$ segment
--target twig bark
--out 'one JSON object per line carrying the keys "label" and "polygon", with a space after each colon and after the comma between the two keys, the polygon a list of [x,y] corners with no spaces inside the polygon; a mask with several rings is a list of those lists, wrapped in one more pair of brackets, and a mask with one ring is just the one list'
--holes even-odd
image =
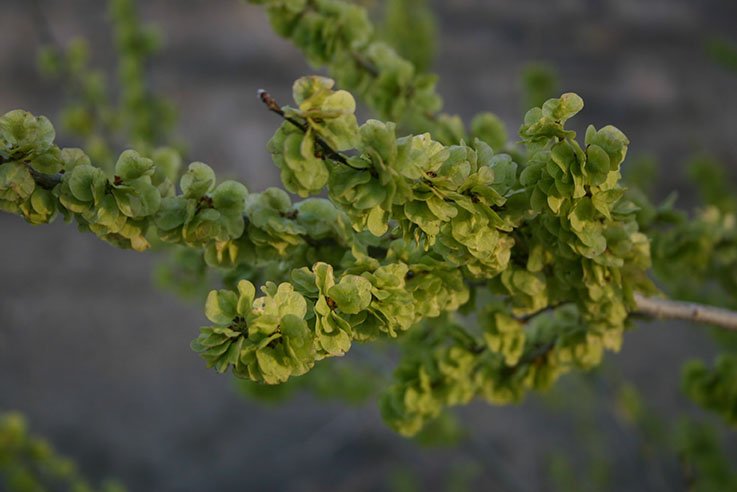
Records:
{"label": "twig bark", "polygon": [[31,175],[38,186],[44,189],[48,190],[52,190],[56,186],[62,182],[63,178],[63,174],[59,173],[55,174],[46,174],[38,172],[34,168],[29,165],[26,165]]}
{"label": "twig bark", "polygon": [[669,319],[676,319],[709,324],[720,327],[725,329],[737,331],[737,312],[730,311],[725,309],[693,303],[652,298],[638,294],[634,294],[637,305],[636,313],[658,318]]}
{"label": "twig bark", "polygon": [[[57,185],[61,183],[63,179],[63,173],[51,174],[45,174],[36,170],[29,164],[25,162],[27,169],[38,186],[47,190],[52,190]],[[13,161],[3,158],[0,154],[0,165]]]}

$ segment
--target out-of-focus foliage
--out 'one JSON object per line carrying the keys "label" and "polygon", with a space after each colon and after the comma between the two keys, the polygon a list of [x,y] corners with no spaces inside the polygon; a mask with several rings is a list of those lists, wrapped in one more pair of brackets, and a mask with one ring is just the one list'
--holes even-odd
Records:
{"label": "out-of-focus foliage", "polygon": [[62,126],[65,131],[82,141],[84,150],[98,167],[110,172],[115,161],[115,152],[121,147],[133,148],[150,158],[158,146],[171,142],[170,134],[175,118],[175,112],[170,102],[154,93],[149,81],[148,67],[152,58],[160,48],[161,36],[156,28],[149,26],[142,26],[136,13],[136,6],[134,0],[109,0],[108,7],[118,60],[117,75],[120,90],[116,98],[109,89],[110,85],[103,71],[89,67],[89,44],[83,39],[76,38],[65,47],[58,44],[50,33],[39,55],[39,63],[42,73],[52,80],[63,83],[69,94],[61,116]]}
{"label": "out-of-focus foliage", "polygon": [[730,70],[737,71],[737,44],[724,38],[711,38],[706,43],[706,49],[711,58],[720,65]]}
{"label": "out-of-focus foliage", "polygon": [[321,399],[342,401],[349,404],[356,405],[364,403],[371,398],[375,397],[385,379],[378,371],[360,363],[336,360],[331,361],[317,366],[303,377],[290,379],[282,385],[263,385],[244,379],[236,380],[238,389],[248,396],[252,396],[267,402],[281,402],[299,392],[309,393]]}
{"label": "out-of-focus foliage", "polygon": [[386,0],[384,7],[384,15],[379,29],[381,38],[390,45],[395,48],[400,55],[412,63],[418,72],[427,72],[435,56],[437,48],[438,31],[435,18],[427,0]]}
{"label": "out-of-focus foliage", "polygon": [[684,369],[684,388],[687,394],[697,403],[705,408],[720,414],[730,425],[737,426],[737,354],[728,354],[718,358],[713,369],[708,369],[701,361],[691,361]]}
{"label": "out-of-focus foliage", "polygon": [[559,92],[559,83],[558,76],[555,70],[551,65],[544,63],[531,63],[525,66],[522,74],[523,102],[525,108],[540,106],[548,99],[552,97]]}
{"label": "out-of-focus foliage", "polygon": [[0,413],[0,488],[9,492],[39,492],[63,490],[73,492],[124,492],[125,488],[117,482],[107,481],[95,488],[81,475],[72,461],[58,454],[46,440],[30,435],[24,418],[18,412]]}
{"label": "out-of-focus foliage", "polygon": [[[737,203],[735,199],[737,187],[726,171],[726,166],[715,159],[705,155],[696,155],[688,164],[688,176],[696,188],[702,205],[691,217],[674,209],[675,195],[659,206],[652,205],[641,189],[646,189],[657,178],[652,161],[640,161],[631,175],[634,188],[628,191],[633,200],[640,208],[638,221],[652,239],[653,267],[658,279],[664,284],[664,289],[675,297],[710,303],[730,308],[737,308]],[[737,413],[737,387],[734,383],[737,365],[737,337],[734,333],[718,332],[715,337],[723,351],[712,370],[702,361],[690,361],[683,370],[683,387],[687,394],[698,404],[721,415],[734,426]]]}
{"label": "out-of-focus foliage", "polygon": [[733,464],[725,455],[719,439],[713,428],[707,425],[684,421],[680,426],[676,435],[676,446],[682,466],[685,480],[690,490],[697,492],[717,492],[737,489],[737,473]]}
{"label": "out-of-focus foliage", "polygon": [[727,166],[715,158],[707,155],[699,155],[691,159],[688,168],[688,174],[690,179],[697,187],[702,203],[706,205],[715,207],[724,213],[737,214],[737,185],[727,173]]}
{"label": "out-of-focus foliage", "polygon": [[[442,100],[435,88],[437,77],[414,65],[411,59],[429,59],[432,50],[419,45],[418,38],[428,36],[433,21],[424,6],[425,0],[392,0],[387,6],[386,15],[387,27],[382,31],[371,24],[366,9],[357,4],[336,0],[316,0],[288,2],[280,0],[248,0],[266,8],[271,23],[276,33],[293,41],[304,53],[309,63],[316,67],[327,67],[328,73],[340,86],[356,95],[382,119],[396,122],[400,130],[415,133],[430,132],[439,143],[452,144],[484,137],[472,130],[468,131],[459,116],[442,113]],[[408,43],[398,50],[379,35],[383,33],[389,37],[402,35],[401,43]],[[411,17],[413,29],[401,30],[400,19]]]}

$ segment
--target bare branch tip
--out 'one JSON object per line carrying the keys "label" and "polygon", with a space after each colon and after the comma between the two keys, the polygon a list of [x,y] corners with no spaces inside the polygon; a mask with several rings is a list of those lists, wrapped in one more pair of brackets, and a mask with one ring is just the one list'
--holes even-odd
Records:
{"label": "bare branch tip", "polygon": [[271,111],[278,114],[283,116],[283,112],[281,108],[274,98],[264,89],[260,89],[256,92],[259,98],[267,107]]}
{"label": "bare branch tip", "polygon": [[713,306],[709,306],[695,303],[654,298],[647,297],[641,294],[635,294],[636,309],[636,313],[656,318],[669,319],[677,319],[708,324],[731,330],[737,330],[737,312]]}

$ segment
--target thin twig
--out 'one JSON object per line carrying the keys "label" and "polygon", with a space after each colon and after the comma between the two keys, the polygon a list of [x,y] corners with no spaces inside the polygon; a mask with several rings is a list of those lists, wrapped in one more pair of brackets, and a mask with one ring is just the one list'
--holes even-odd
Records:
{"label": "thin twig", "polygon": [[[257,93],[260,99],[270,111],[278,115],[291,124],[300,129],[303,133],[307,133],[309,129],[308,125],[292,118],[286,115],[274,98],[266,90],[260,89]],[[355,167],[349,163],[347,158],[332,148],[319,136],[315,135],[315,141],[321,149],[326,157],[358,171],[363,171],[364,169]]]}
{"label": "thin twig", "polygon": [[535,347],[531,350],[522,356],[516,365],[518,366],[534,362],[540,360],[548,355],[554,348],[556,344],[556,340],[552,340],[540,345]]}
{"label": "thin twig", "polygon": [[[37,185],[43,189],[50,190],[63,181],[63,173],[51,174],[45,174],[35,170],[30,164],[26,163],[25,164],[28,170]],[[0,166],[8,162],[14,162],[0,156]]]}
{"label": "thin twig", "polygon": [[725,329],[737,331],[737,312],[730,311],[722,308],[687,302],[662,299],[650,298],[639,294],[635,294],[635,300],[637,304],[636,313],[643,314],[651,317],[667,319],[676,319],[709,324],[720,327]]}
{"label": "thin twig", "polygon": [[528,322],[539,315],[556,310],[556,309],[569,303],[561,302],[561,303],[550,305],[537,311],[528,314],[523,316],[516,317],[515,319],[523,323],[527,323]]}
{"label": "thin twig", "polygon": [[541,362],[552,352],[556,345],[556,338],[543,344],[531,346],[529,350],[513,365],[509,366],[504,366],[502,369],[502,376],[509,377],[514,375],[517,371],[530,364]]}

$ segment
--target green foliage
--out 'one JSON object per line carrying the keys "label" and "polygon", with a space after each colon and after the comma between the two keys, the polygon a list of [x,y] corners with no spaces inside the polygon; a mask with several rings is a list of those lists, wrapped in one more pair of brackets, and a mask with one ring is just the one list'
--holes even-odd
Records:
{"label": "green foliage", "polygon": [[727,39],[714,37],[706,41],[706,51],[711,58],[720,65],[732,71],[737,71],[737,46],[734,42]]}
{"label": "green foliage", "polygon": [[248,192],[242,184],[232,181],[225,181],[215,186],[216,181],[214,173],[210,167],[199,161],[190,164],[180,181],[182,195],[174,195],[163,198],[155,218],[156,225],[161,232],[161,238],[165,241],[187,244],[191,246],[204,245],[212,241],[222,243],[238,237],[243,233],[245,226],[243,215]]}
{"label": "green foliage", "polygon": [[123,131],[129,135],[128,140],[134,147],[145,150],[160,144],[166,138],[173,121],[174,113],[170,103],[154,95],[147,83],[146,67],[151,57],[160,49],[161,37],[157,30],[150,26],[142,26],[137,17],[135,1],[131,0],[109,0],[109,14],[113,24],[116,47],[119,54],[118,67],[118,78],[121,89],[119,112]]}
{"label": "green foliage", "polygon": [[373,271],[366,271],[361,276],[345,273],[336,281],[332,266],[318,262],[311,269],[305,268],[292,271],[293,284],[283,283],[278,286],[269,282],[261,289],[267,296],[255,298],[255,287],[245,279],[238,284],[238,293],[226,290],[210,292],[206,305],[208,319],[219,326],[203,328],[200,336],[191,344],[194,350],[201,353],[210,366],[222,372],[232,365],[235,376],[272,384],[286,381],[289,377],[304,374],[320,359],[342,355],[349,350],[353,338],[363,340],[386,334],[396,338],[397,332],[406,330],[414,320],[412,305],[407,303],[408,296],[403,289],[405,266],[397,264],[379,267]]}
{"label": "green foliage", "polygon": [[62,82],[67,92],[67,100],[61,112],[61,126],[64,131],[83,141],[86,152],[105,169],[111,168],[113,161],[114,134],[120,130],[120,117],[114,106],[106,89],[108,83],[105,73],[89,67],[89,45],[84,39],[75,38],[65,47],[54,44],[47,45],[42,48],[39,55],[39,67],[43,75],[56,82]]}
{"label": "green foliage", "polygon": [[125,492],[124,487],[116,482],[107,481],[94,489],[87,480],[83,478],[72,461],[57,454],[50,444],[45,440],[29,435],[26,422],[22,415],[12,412],[0,414],[0,485],[4,485],[3,489],[12,492],[42,492],[50,490],[65,490],[77,492],[91,492],[95,490],[103,492]]}
{"label": "green foliage", "polygon": [[195,249],[181,246],[172,249],[164,260],[158,263],[154,272],[154,281],[159,288],[171,291],[181,298],[192,299],[202,302],[208,294],[210,285],[216,285],[215,281],[209,278],[212,271],[208,269],[202,253]]}
{"label": "green foliage", "polygon": [[732,463],[724,456],[724,452],[713,429],[706,425],[684,421],[680,426],[676,435],[678,451],[685,477],[689,485],[689,489],[698,492],[715,492],[731,490],[737,487],[737,474]]}
{"label": "green foliage", "polygon": [[[660,205],[652,204],[646,193],[658,179],[652,159],[638,159],[630,169],[627,182],[632,186],[627,192],[628,197],[638,206],[637,219],[643,231],[651,238],[653,266],[657,279],[664,284],[664,290],[674,297],[730,307],[737,306],[735,295],[737,284],[737,224],[735,214],[737,207],[734,198],[736,187],[722,165],[712,157],[702,154],[689,158],[687,167],[689,176],[700,198],[702,205],[689,215],[674,208],[676,195],[672,194]],[[725,334],[721,340],[735,339]]]}
{"label": "green foliage", "polygon": [[380,27],[381,38],[396,49],[400,55],[412,63],[418,71],[423,72],[428,70],[433,60],[436,51],[437,37],[437,27],[435,18],[427,0],[389,0],[385,3],[383,21]]}
{"label": "green foliage", "polygon": [[[569,367],[591,367],[599,362],[604,348],[619,349],[631,291],[650,286],[644,272],[650,263],[647,237],[638,232],[633,207],[622,201],[623,191],[617,183],[628,140],[614,127],[587,130],[586,152],[574,141],[575,133],[565,130],[562,124],[582,108],[582,100],[571,93],[529,112],[521,130],[530,158],[522,173],[508,155],[496,155],[484,142],[445,147],[425,135],[397,138],[394,125],[371,120],[359,127],[354,155],[344,163],[326,158],[330,175],[327,185],[330,199],[350,217],[355,231],[367,230],[378,239],[401,232],[402,239],[389,242],[385,262],[400,258],[411,265],[400,270],[412,274],[410,281],[428,269],[414,268],[414,249],[435,260],[433,269],[459,269],[469,279],[493,279],[488,286],[493,293],[509,299],[500,309],[509,317],[530,315],[547,308],[569,302],[578,304],[561,315],[541,320],[528,345],[520,327],[510,332],[506,326],[489,326],[484,345],[470,334],[436,337],[433,345],[424,340],[421,355],[409,357],[397,371],[398,382],[383,400],[383,415],[399,431],[410,435],[439,414],[444,406],[469,402],[475,395],[484,395],[493,402],[517,401],[526,389],[545,387]],[[447,309],[456,309],[468,301],[465,283],[449,276],[439,279],[437,295],[448,296],[444,283],[457,286],[449,294],[457,299]],[[311,129],[305,116],[293,113],[278,132],[285,133],[288,127]],[[520,372],[504,369],[523,358],[525,346],[531,354],[546,346],[546,352],[522,363]],[[516,245],[526,262],[510,264]],[[413,291],[415,304],[429,293],[424,289]],[[484,349],[503,356],[489,364]],[[414,310],[427,316],[440,311],[425,307]],[[307,80],[295,86],[320,84],[329,88],[329,84]],[[347,340],[339,345],[338,354],[349,347]],[[391,324],[380,331],[395,335]],[[542,246],[559,243],[558,251]],[[466,333],[458,325],[452,332]],[[368,260],[354,254],[356,262]],[[393,297],[407,293],[398,290]],[[407,326],[416,321],[408,317]]]}
{"label": "green foliage", "polygon": [[326,400],[337,400],[353,405],[360,405],[375,397],[384,381],[381,375],[364,364],[333,358],[318,365],[302,377],[290,379],[283,384],[275,385],[266,385],[257,383],[247,379],[237,379],[237,388],[244,394],[266,402],[281,402],[299,392],[309,393],[318,398]]}
{"label": "green foliage", "polygon": [[[623,177],[630,190],[630,194],[639,193],[651,195],[657,181],[658,171],[658,162],[653,155],[641,155],[634,157],[626,169]],[[643,195],[643,200],[647,199]]]}
{"label": "green foliage", "polygon": [[83,142],[82,146],[95,165],[109,172],[114,164],[115,150],[122,145],[132,148],[150,157],[157,147],[170,140],[170,134],[175,118],[175,113],[170,102],[154,94],[147,72],[151,59],[162,46],[161,36],[153,26],[142,26],[138,18],[134,0],[108,0],[109,15],[117,56],[117,76],[120,89],[118,97],[114,98],[107,88],[110,84],[105,73],[90,66],[89,44],[83,39],[75,38],[66,46],[59,45],[53,38],[40,52],[38,59],[41,72],[50,79],[62,83],[68,94],[68,99],[62,110],[61,119],[63,131]]}
{"label": "green foliage", "polygon": [[524,92],[523,102],[525,108],[541,106],[548,99],[554,96],[559,90],[559,85],[557,73],[553,67],[544,63],[530,63],[524,67],[522,75],[522,84]]}
{"label": "green foliage", "polygon": [[[647,399],[647,393],[641,393],[633,384],[624,382],[616,369],[612,365],[591,373],[571,375],[551,392],[545,400],[553,404],[558,413],[568,415],[574,426],[569,435],[569,441],[575,448],[584,448],[584,453],[571,453],[564,447],[556,450],[550,455],[548,471],[555,490],[564,491],[589,490],[619,490],[623,488],[619,478],[634,479],[637,489],[677,489],[683,487],[688,490],[717,492],[734,488],[737,477],[728,456],[733,435],[724,431],[723,426],[714,426],[699,418],[681,416],[676,419],[672,407],[657,412]],[[626,442],[636,446],[627,454],[639,468],[647,471],[628,477],[618,477],[612,473],[616,467],[607,451]]]}
{"label": "green foliage", "polygon": [[[180,175],[181,155],[171,147],[158,147],[167,137],[171,113],[145,83],[145,64],[159,43],[153,31],[139,27],[131,0],[112,0],[111,11],[120,58],[121,101],[114,107],[87,66],[86,48],[81,42],[43,55],[46,71],[80,82],[79,102],[64,118],[69,129],[86,140],[86,151],[54,146],[55,130],[47,119],[17,109],[0,117],[0,208],[35,224],[50,223],[57,214],[116,246],[138,250],[171,245],[180,266],[161,269],[160,278],[183,292],[202,295],[203,285],[219,277],[225,288],[208,293],[204,311],[210,323],[191,344],[210,368],[247,380],[248,392],[270,393],[265,385],[292,384],[324,359],[343,356],[357,343],[396,339],[401,360],[380,404],[387,423],[403,435],[415,435],[429,424],[454,431],[443,419],[447,408],[482,398],[495,405],[520,401],[528,391],[548,389],[565,372],[597,367],[606,350],[619,351],[629,315],[635,307],[633,294],[656,291],[648,272],[653,254],[654,271],[673,288],[714,278],[725,295],[737,293],[734,200],[720,175],[704,164],[693,174],[709,204],[692,220],[672,210],[669,203],[656,207],[635,189],[627,194],[620,181],[629,141],[616,127],[588,127],[582,144],[565,124],[583,109],[583,100],[572,92],[548,99],[556,84],[554,73],[539,65],[525,72],[526,96],[535,103],[520,126],[521,147],[510,143],[505,125],[490,112],[475,116],[468,131],[459,117],[443,114],[434,76],[423,72],[429,16],[414,33],[398,27],[416,2],[391,2],[383,34],[388,38],[411,34],[423,50],[403,51],[417,66],[379,39],[363,7],[337,0],[251,0],[264,6],[277,33],[295,42],[313,66],[326,67],[331,77],[303,76],[293,84],[294,108],[261,97],[284,121],[267,146],[287,191],[306,199],[294,203],[286,191],[272,188],[253,194],[237,181],[219,181],[213,168],[194,161]],[[699,402],[734,419],[733,364],[724,358],[713,372],[694,366],[688,371],[687,388]],[[354,93],[381,118],[358,123]],[[115,160],[110,132],[122,132],[129,147]],[[679,278],[686,267],[692,278]]]}
{"label": "green foliage", "polygon": [[711,370],[700,361],[692,361],[684,367],[684,379],[683,383],[685,392],[697,403],[705,408],[720,414],[730,425],[737,426],[737,355],[731,354],[720,356]]}
{"label": "green foliage", "polygon": [[714,158],[707,155],[699,155],[690,160],[688,167],[688,173],[691,180],[697,185],[701,201],[706,205],[713,206],[726,213],[737,213],[737,198],[734,193],[735,189],[734,183],[730,182],[730,178],[727,173],[724,165]]}
{"label": "green foliage", "polygon": [[[432,54],[431,44],[426,42],[434,31],[432,17],[428,12],[425,0],[392,0],[387,6],[383,30],[374,28],[365,9],[357,5],[339,0],[248,0],[266,8],[273,28],[281,36],[289,39],[301,50],[312,65],[327,67],[329,75],[337,81],[338,85],[355,94],[382,119],[397,122],[400,129],[415,132],[430,132],[437,141],[448,144],[471,140],[460,117],[439,112],[443,103],[435,88],[437,76],[423,72]],[[412,29],[405,29],[407,17],[411,17]],[[402,47],[398,51],[389,44],[393,42]]]}
{"label": "green foliage", "polygon": [[283,109],[287,118],[305,119],[306,131],[301,127],[290,124],[284,124],[270,141],[268,147],[273,156],[274,162],[281,170],[281,178],[287,190],[304,197],[318,192],[326,185],[329,175],[322,156],[325,146],[338,151],[353,148],[358,127],[354,114],[356,106],[352,95],[345,91],[331,91],[334,81],[321,77],[301,78],[293,87],[294,98],[298,105],[298,109],[288,108]]}
{"label": "green foliage", "polygon": [[487,143],[492,149],[501,150],[506,146],[508,139],[507,131],[503,122],[494,114],[486,112],[487,113],[481,113],[475,116],[471,123],[471,134],[474,139],[479,139]]}
{"label": "green foliage", "polygon": [[[206,263],[226,269],[290,256],[283,283],[265,282],[260,298],[249,280],[238,281],[236,290],[212,291],[205,309],[211,323],[192,344],[211,368],[272,385],[307,372],[319,359],[346,354],[353,342],[397,337],[424,318],[435,318],[460,308],[471,299],[469,281],[479,282],[501,301],[481,316],[492,320],[481,337],[442,317],[450,332],[443,330],[417,354],[411,350],[397,372],[397,381],[384,400],[384,415],[398,431],[412,435],[449,405],[461,404],[478,395],[497,403],[517,401],[527,389],[544,388],[570,367],[588,368],[598,363],[605,348],[618,350],[633,290],[649,285],[644,273],[649,264],[648,240],[638,232],[632,207],[622,200],[619,169],[629,141],[616,128],[588,129],[584,151],[563,124],[583,107],[579,97],[568,93],[528,112],[521,130],[530,160],[521,167],[507,154],[496,154],[485,142],[445,146],[426,134],[397,138],[394,124],[371,120],[359,126],[354,118],[355,101],[346,91],[335,91],[332,80],[309,76],[294,83],[296,108],[282,108],[286,120],[271,143],[275,163],[288,173],[286,183],[297,183],[296,175],[328,173],[326,178],[298,189],[318,193],[326,184],[330,201],[310,199],[293,206],[285,193],[275,189],[249,195],[241,184],[227,181],[217,185],[213,169],[202,163],[192,163],[179,181],[181,195],[173,187],[176,166],[166,159],[149,159],[132,150],[121,153],[111,180],[79,151],[57,151],[74,157],[54,164],[62,172],[52,190],[56,206],[68,220],[75,219],[81,228],[122,247],[147,249],[149,236],[203,250]],[[337,236],[341,239],[335,265],[291,253],[300,247],[315,247],[315,241]],[[24,157],[54,145],[40,132],[21,150]],[[571,304],[554,316],[536,318],[527,334],[520,319],[563,304]],[[383,258],[368,254],[377,248],[384,251]],[[9,113],[0,122],[12,122],[16,113]],[[349,218],[353,231],[341,225]],[[16,163],[11,169],[29,170]]]}
{"label": "green foliage", "polygon": [[[690,221],[685,215],[675,216],[673,225],[653,235],[653,247],[654,267],[658,277],[666,281],[675,294],[682,297],[698,299],[708,295],[716,302],[734,303],[737,292],[737,224],[735,214],[725,213],[712,206],[699,210]],[[703,290],[699,287],[709,281],[716,282]],[[688,279],[678,272],[689,271]]]}
{"label": "green foliage", "polygon": [[272,384],[286,381],[290,376],[305,374],[314,364],[316,354],[313,338],[305,320],[307,305],[305,298],[294,290],[290,284],[282,283],[277,287],[273,282],[263,287],[264,297],[255,298],[255,287],[244,279],[238,285],[238,292],[223,290],[210,292],[206,304],[206,315],[216,326],[202,328],[200,336],[192,343],[193,350],[200,352],[210,367],[222,372],[232,366],[235,375]]}
{"label": "green foliage", "polygon": [[23,215],[29,223],[38,224],[47,222],[56,213],[55,204],[47,189],[36,184],[33,176],[38,173],[55,173],[61,169],[61,161],[68,155],[62,155],[61,150],[52,145],[55,135],[54,129],[46,117],[36,117],[24,111],[16,110],[8,113],[0,119],[0,163],[5,163],[0,169],[0,209],[12,213]]}
{"label": "green foliage", "polygon": [[[627,193],[639,205],[638,220],[645,232],[651,237],[653,265],[657,278],[665,284],[665,288],[671,296],[734,308],[737,304],[737,223],[735,216],[737,205],[734,199],[735,188],[723,165],[708,155],[700,154],[688,159],[688,173],[703,205],[690,216],[673,208],[674,194],[659,206],[654,206],[640,189],[647,190],[657,178],[652,160],[639,160],[628,180],[636,187]],[[695,360],[688,363],[683,370],[682,386],[687,395],[699,405],[717,413],[734,427],[737,401],[732,383],[737,339],[732,332],[715,333],[715,338],[724,353],[717,358],[713,370],[707,369],[705,362]]]}
{"label": "green foliage", "polygon": [[154,172],[154,165],[152,160],[142,157],[136,151],[128,150],[121,155],[115,167],[116,175],[110,183],[102,170],[84,162],[84,157],[66,166],[62,184],[55,189],[59,202],[59,207],[66,220],[76,219],[80,230],[93,232],[102,239],[117,245],[141,251],[150,246],[145,236],[147,223],[159,209],[162,198],[160,192],[152,183],[151,176]]}

